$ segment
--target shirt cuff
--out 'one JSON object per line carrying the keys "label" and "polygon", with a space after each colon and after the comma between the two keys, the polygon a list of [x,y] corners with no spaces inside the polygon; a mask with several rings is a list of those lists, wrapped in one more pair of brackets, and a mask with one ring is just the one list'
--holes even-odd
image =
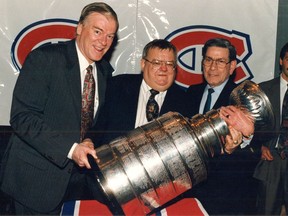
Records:
{"label": "shirt cuff", "polygon": [[67,157],[72,160],[72,157],[74,150],[78,144],[79,143],[74,143],[69,152]]}
{"label": "shirt cuff", "polygon": [[250,135],[249,137],[244,137],[244,135],[242,141],[244,141],[240,144],[240,148],[242,148],[242,149],[249,145],[254,135]]}

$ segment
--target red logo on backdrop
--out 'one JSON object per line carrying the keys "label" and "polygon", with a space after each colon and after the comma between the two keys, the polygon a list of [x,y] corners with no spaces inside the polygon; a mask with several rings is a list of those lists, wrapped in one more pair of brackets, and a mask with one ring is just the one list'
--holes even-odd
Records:
{"label": "red logo on backdrop", "polygon": [[178,72],[176,78],[176,82],[183,87],[187,87],[192,84],[197,84],[203,82],[202,70],[201,66],[202,54],[202,48],[206,41],[212,38],[221,37],[229,40],[235,47],[237,51],[237,64],[235,82],[237,83],[243,81],[247,79],[252,79],[253,75],[250,70],[246,62],[251,55],[252,51],[249,35],[234,30],[230,31],[220,28],[202,25],[198,25],[194,26],[189,26],[182,28],[176,30],[168,35],[165,39],[169,41],[174,44],[177,48],[178,52],[178,63],[177,68]]}
{"label": "red logo on backdrop", "polygon": [[14,65],[19,72],[28,54],[34,49],[43,45],[52,43],[56,43],[66,41],[75,37],[75,33],[76,29],[77,21],[65,19],[48,19],[50,20],[45,20],[33,23],[23,29],[16,37],[12,45],[11,52],[12,61]]}

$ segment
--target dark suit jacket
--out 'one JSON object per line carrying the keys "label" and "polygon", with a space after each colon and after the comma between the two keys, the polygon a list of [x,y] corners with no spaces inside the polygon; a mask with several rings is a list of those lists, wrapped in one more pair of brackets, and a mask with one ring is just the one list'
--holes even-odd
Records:
{"label": "dark suit jacket", "polygon": [[273,79],[259,84],[260,88],[264,91],[268,98],[272,106],[273,111],[275,119],[275,128],[270,131],[265,131],[255,134],[253,141],[258,142],[262,145],[268,146],[274,158],[273,162],[268,161],[260,160],[255,170],[254,177],[260,180],[273,184],[273,180],[275,177],[275,175],[279,175],[278,171],[280,170],[276,167],[280,167],[280,163],[287,162],[287,160],[282,160],[279,155],[275,147],[279,134],[281,121],[280,118],[280,77],[278,77]]}
{"label": "dark suit jacket", "polygon": [[[245,214],[249,213],[247,209],[251,207],[246,203],[248,202],[252,203],[249,205],[253,205],[253,200],[250,202],[250,197],[251,189],[254,185],[250,184],[252,179],[253,162],[255,164],[257,163],[252,160],[251,153],[247,150],[250,148],[238,148],[230,155],[226,154],[216,157],[210,159],[209,162],[208,176],[207,181],[197,185],[188,192],[188,195],[199,199],[209,214],[214,215],[218,214],[225,215]],[[190,86],[187,92],[187,95],[191,112],[191,117],[198,113],[202,97],[207,83],[195,85]],[[233,81],[231,76],[223,89],[212,109],[217,109],[223,106],[229,105],[229,98],[232,91],[237,86]]]}
{"label": "dark suit jacket", "polygon": [[[120,75],[113,77],[108,84],[106,97],[107,99],[102,111],[100,113],[99,120],[96,126],[90,136],[92,136],[95,144],[99,145],[105,143],[107,144],[112,139],[124,134],[130,130],[134,129],[135,125],[137,110],[138,100],[141,83],[143,79],[142,74],[132,75],[133,74]],[[160,110],[160,115],[172,111],[177,112],[185,116],[187,115],[187,108],[185,100],[185,92],[179,87],[174,83],[167,91],[163,104]],[[94,133],[95,136],[91,135]]]}
{"label": "dark suit jacket", "polygon": [[[80,132],[81,100],[81,92],[80,69],[74,40],[60,44],[42,47],[31,52],[25,62],[19,76],[14,90],[13,97],[10,123],[15,132],[12,136],[5,153],[3,157],[3,165],[1,168],[1,189],[19,202],[40,212],[49,211],[55,208],[63,198],[70,177],[73,164],[72,160],[67,159],[68,153],[74,142],[79,142]],[[111,76],[113,69],[107,61],[103,60],[96,63],[98,72],[98,81],[99,99],[100,107],[104,102],[107,77]]]}
{"label": "dark suit jacket", "polygon": [[[188,101],[188,105],[190,108],[190,113],[191,117],[199,113],[199,110],[202,97],[207,83],[201,83],[203,84],[192,85],[188,88],[187,93]],[[233,81],[232,79],[229,79],[219,96],[216,102],[212,108],[213,109],[217,109],[221,107],[221,106],[225,106],[229,105],[229,97],[234,88],[237,86]]]}

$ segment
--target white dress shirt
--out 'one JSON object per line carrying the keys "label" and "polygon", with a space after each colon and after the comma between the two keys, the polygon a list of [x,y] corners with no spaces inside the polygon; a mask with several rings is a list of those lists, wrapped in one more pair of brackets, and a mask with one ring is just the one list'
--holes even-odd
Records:
{"label": "white dress shirt", "polygon": [[288,85],[287,81],[282,78],[282,74],[280,77],[280,119],[282,119],[282,109],[284,97],[287,89],[287,83]]}
{"label": "white dress shirt", "polygon": [[[212,108],[216,102],[222,91],[224,87],[228,81],[228,79],[220,85],[219,86],[213,87],[214,92],[211,95],[211,107],[209,108],[213,109]],[[213,88],[208,84],[207,84],[204,91],[200,105],[199,109],[199,113],[202,114],[203,114],[204,107],[207,99],[208,93],[208,89],[211,88]]]}

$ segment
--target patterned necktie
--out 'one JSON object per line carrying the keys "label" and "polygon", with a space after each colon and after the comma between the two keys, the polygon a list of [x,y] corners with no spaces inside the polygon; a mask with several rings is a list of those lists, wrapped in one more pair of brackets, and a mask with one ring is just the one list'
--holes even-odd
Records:
{"label": "patterned necktie", "polygon": [[211,109],[210,105],[211,107],[211,96],[214,91],[214,89],[213,88],[209,88],[208,91],[207,99],[203,110],[203,114],[204,114],[210,110]]}
{"label": "patterned necktie", "polygon": [[283,100],[282,111],[282,115],[281,132],[279,138],[278,148],[281,158],[284,159],[288,156],[288,89],[287,89]]}
{"label": "patterned necktie", "polygon": [[159,106],[155,99],[155,97],[158,93],[159,95],[159,91],[157,91],[153,89],[151,89],[150,92],[151,94],[148,100],[146,108],[146,117],[148,121],[148,122],[158,117],[159,111]]}
{"label": "patterned necktie", "polygon": [[92,125],[94,113],[94,108],[95,88],[95,82],[92,71],[93,71],[93,67],[90,65],[85,69],[87,70],[84,81],[82,97],[82,101],[81,120],[81,142],[83,139],[85,134],[90,126]]}

